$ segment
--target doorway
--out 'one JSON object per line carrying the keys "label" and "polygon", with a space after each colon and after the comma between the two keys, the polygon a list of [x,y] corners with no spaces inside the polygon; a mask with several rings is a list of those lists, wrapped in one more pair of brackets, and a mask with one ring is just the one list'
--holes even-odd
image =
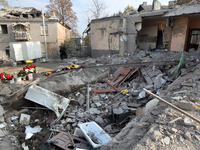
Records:
{"label": "doorway", "polygon": [[163,47],[163,32],[164,31],[160,30],[159,29],[157,39],[157,43],[156,48],[158,49],[162,49]]}

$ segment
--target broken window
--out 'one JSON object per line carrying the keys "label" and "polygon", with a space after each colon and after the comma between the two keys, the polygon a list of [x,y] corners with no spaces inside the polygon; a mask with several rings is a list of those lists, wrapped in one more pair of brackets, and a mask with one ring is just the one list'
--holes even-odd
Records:
{"label": "broken window", "polygon": [[190,43],[193,44],[200,44],[200,30],[193,30],[191,35],[191,39]]}
{"label": "broken window", "polygon": [[1,26],[0,31],[1,34],[8,34],[7,25],[0,25]]}
{"label": "broken window", "polygon": [[200,44],[200,30],[192,30],[191,33],[190,39],[190,43],[189,48],[193,48],[197,50],[199,48]]}
{"label": "broken window", "polygon": [[[45,25],[45,32],[47,36],[48,34],[48,25]],[[41,34],[44,35],[44,29],[42,24],[41,27]]]}

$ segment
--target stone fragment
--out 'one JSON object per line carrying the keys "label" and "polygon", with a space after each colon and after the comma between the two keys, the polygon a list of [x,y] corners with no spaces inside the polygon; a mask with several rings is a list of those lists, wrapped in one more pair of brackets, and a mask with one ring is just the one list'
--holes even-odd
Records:
{"label": "stone fragment", "polygon": [[152,135],[152,140],[157,141],[161,138],[162,134],[157,130],[155,130]]}
{"label": "stone fragment", "polygon": [[3,116],[4,110],[4,109],[0,104],[0,116]]}
{"label": "stone fragment", "polygon": [[111,133],[112,133],[112,126],[111,125],[107,125],[104,129],[106,132]]}
{"label": "stone fragment", "polygon": [[178,130],[174,128],[170,128],[172,129],[169,129],[169,132],[173,134],[177,133]]}
{"label": "stone fragment", "polygon": [[4,116],[0,116],[0,123],[2,123],[6,120],[4,120]]}
{"label": "stone fragment", "polygon": [[96,108],[96,106],[93,102],[91,105],[91,108]]}
{"label": "stone fragment", "polygon": [[99,101],[100,99],[98,95],[96,95],[92,97],[92,100],[95,101]]}
{"label": "stone fragment", "polygon": [[95,104],[97,107],[101,107],[102,106],[100,102],[96,102]]}
{"label": "stone fragment", "polygon": [[80,118],[83,118],[85,116],[84,113],[80,113],[78,112],[76,116]]}
{"label": "stone fragment", "polygon": [[79,128],[75,128],[74,135],[77,137],[85,137],[81,129]]}
{"label": "stone fragment", "polygon": [[187,131],[184,135],[185,138],[189,141],[191,141],[191,134],[188,132]]}
{"label": "stone fragment", "polygon": [[178,137],[179,141],[183,142],[184,140],[184,139],[180,134]]}
{"label": "stone fragment", "polygon": [[100,114],[102,112],[100,111],[96,108],[91,108],[87,111],[90,112],[92,114]]}
{"label": "stone fragment", "polygon": [[4,101],[4,97],[1,97],[0,95],[0,102],[3,102]]}
{"label": "stone fragment", "polygon": [[76,119],[67,118],[66,121],[68,123],[75,123],[76,121]]}
{"label": "stone fragment", "polygon": [[7,95],[11,93],[12,93],[12,92],[9,87],[5,86],[7,87],[5,87],[1,90],[0,95]]}
{"label": "stone fragment", "polygon": [[71,128],[70,124],[67,124],[66,129],[68,131],[72,130],[71,129]]}
{"label": "stone fragment", "polygon": [[80,94],[79,98],[77,100],[81,106],[85,103],[85,96],[82,94]]}
{"label": "stone fragment", "polygon": [[193,111],[197,109],[197,107],[194,103],[183,100],[179,102],[178,101],[178,105],[177,103],[178,107],[180,107],[182,109],[186,110]]}
{"label": "stone fragment", "polygon": [[20,121],[20,125],[21,124],[29,125],[30,121],[30,115],[25,114],[21,113]]}
{"label": "stone fragment", "polygon": [[170,144],[170,138],[169,137],[165,137],[163,140],[163,144],[164,142],[167,146],[168,145]]}
{"label": "stone fragment", "polygon": [[96,122],[100,125],[104,124],[104,121],[99,115],[96,119],[95,117],[95,122]]}

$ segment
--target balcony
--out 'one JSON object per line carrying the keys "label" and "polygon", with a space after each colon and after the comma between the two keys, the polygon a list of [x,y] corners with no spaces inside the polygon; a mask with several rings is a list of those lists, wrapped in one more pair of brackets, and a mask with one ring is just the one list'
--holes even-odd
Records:
{"label": "balcony", "polygon": [[23,40],[28,41],[30,40],[30,34],[24,31],[14,31],[15,40],[22,40],[25,41]]}

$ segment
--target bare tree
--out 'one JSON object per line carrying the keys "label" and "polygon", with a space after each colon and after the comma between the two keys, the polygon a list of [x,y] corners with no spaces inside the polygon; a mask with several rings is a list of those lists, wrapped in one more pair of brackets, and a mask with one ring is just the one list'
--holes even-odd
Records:
{"label": "bare tree", "polygon": [[6,0],[0,0],[0,6],[7,7],[9,7],[8,1]]}
{"label": "bare tree", "polygon": [[77,31],[77,23],[78,19],[76,15],[76,11],[75,13],[72,9],[73,4],[72,4],[71,0],[50,0],[49,3],[51,4],[47,5],[46,4],[47,12],[49,15],[51,11],[54,11],[56,16],[57,18],[58,16],[58,19],[64,23],[68,24],[72,29],[72,34],[78,34]]}
{"label": "bare tree", "polygon": [[89,17],[93,19],[97,19],[99,18],[108,16],[105,11],[107,7],[106,7],[104,2],[100,0],[92,0],[92,1],[88,9],[87,13],[91,14],[91,17]]}

